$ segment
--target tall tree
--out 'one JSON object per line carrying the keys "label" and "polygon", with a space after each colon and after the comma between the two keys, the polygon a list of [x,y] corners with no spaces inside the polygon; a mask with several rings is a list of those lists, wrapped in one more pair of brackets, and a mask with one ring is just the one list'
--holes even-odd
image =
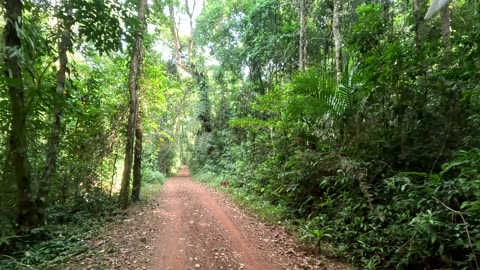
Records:
{"label": "tall tree", "polygon": [[70,48],[71,32],[71,27],[73,23],[72,16],[72,8],[69,0],[63,0],[58,11],[60,15],[63,8],[66,13],[62,15],[63,19],[59,21],[60,36],[58,46],[59,68],[56,75],[56,90],[53,111],[53,119],[50,136],[48,140],[48,147],[46,161],[47,159],[46,166],[43,177],[40,179],[39,192],[37,202],[39,209],[41,221],[44,222],[46,217],[45,209],[47,200],[51,185],[51,182],[56,170],[61,132],[62,120],[64,101],[64,96],[67,65],[68,61],[67,52]]}
{"label": "tall tree", "polygon": [[341,0],[333,0],[333,20],[332,27],[334,39],[335,49],[335,65],[337,80],[337,82],[340,82],[342,74],[343,61],[342,60],[342,45],[341,22],[341,9],[342,5]]}
{"label": "tall tree", "polygon": [[[185,9],[189,19],[190,33],[187,46],[188,49],[187,54],[187,62],[183,61],[181,53],[182,44],[181,44],[177,26],[176,24],[175,11],[174,6],[172,1],[170,1],[168,6],[170,15],[170,28],[173,39],[173,51],[176,62],[176,64],[195,79],[199,87],[198,93],[200,101],[200,109],[198,114],[198,118],[201,122],[202,126],[202,134],[210,133],[213,129],[210,120],[210,102],[208,94],[208,88],[207,77],[203,71],[202,73],[193,62],[194,54],[194,26],[193,28],[194,19],[193,15],[196,5],[196,1],[191,1],[185,0]],[[189,6],[191,2],[192,7]]]}
{"label": "tall tree", "polygon": [[143,38],[147,5],[147,0],[139,0],[137,7],[137,18],[139,23],[135,33],[135,40],[131,55],[128,84],[130,97],[129,108],[129,113],[127,131],[127,138],[125,152],[124,164],[120,194],[120,205],[121,209],[126,209],[128,204],[129,190],[132,167],[133,159],[133,150],[136,125],[136,121],[139,105],[138,93],[139,77],[139,73],[143,55]]}
{"label": "tall tree", "polygon": [[10,148],[12,161],[13,173],[17,187],[17,223],[20,228],[37,225],[39,221],[39,216],[37,207],[32,192],[32,180],[27,152],[26,122],[25,91],[23,83],[21,67],[20,65],[22,52],[20,34],[17,29],[21,29],[22,25],[22,12],[23,4],[21,0],[3,0],[5,11],[5,23],[4,35],[5,47],[7,51],[4,55],[4,64],[3,69],[7,84],[11,107],[11,117]]}
{"label": "tall tree", "polygon": [[306,0],[298,0],[299,8],[300,29],[299,32],[299,69],[301,70],[305,69],[307,62],[307,51],[306,30]]}
{"label": "tall tree", "polygon": [[425,1],[423,0],[413,0],[413,15],[414,19],[415,39],[415,44],[418,52],[420,49],[422,47],[425,33],[424,20],[423,16],[424,12],[424,5]]}
{"label": "tall tree", "polygon": [[451,50],[451,39],[450,41],[451,35],[451,24],[450,22],[451,18],[451,13],[449,5],[445,5],[440,11],[441,22],[442,36],[442,41],[444,45],[446,51],[448,54]]}

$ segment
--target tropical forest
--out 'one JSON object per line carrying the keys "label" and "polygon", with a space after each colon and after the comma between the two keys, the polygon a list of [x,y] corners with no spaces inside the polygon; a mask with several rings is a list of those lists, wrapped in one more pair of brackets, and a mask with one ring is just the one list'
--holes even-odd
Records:
{"label": "tropical forest", "polygon": [[160,270],[217,269],[279,270],[284,269],[480,269],[480,0],[0,0],[0,269],[156,269]]}

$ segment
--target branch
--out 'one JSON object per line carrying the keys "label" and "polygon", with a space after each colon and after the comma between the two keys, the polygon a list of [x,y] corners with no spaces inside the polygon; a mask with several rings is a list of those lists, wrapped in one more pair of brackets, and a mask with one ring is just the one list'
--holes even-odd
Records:
{"label": "branch", "polygon": [[188,4],[188,0],[185,0],[186,10],[187,13],[189,18],[190,29],[189,48],[188,53],[189,59],[191,59],[193,52],[194,38],[193,19],[193,14],[195,9],[196,3],[196,2],[197,1],[193,0],[193,6],[191,12]]}
{"label": "branch", "polygon": [[[175,18],[174,7],[172,2],[169,3],[170,23],[171,32],[173,39],[173,45],[174,55],[176,60],[176,64],[186,72],[193,76],[194,74],[192,70],[188,65],[184,64],[181,58],[180,51],[180,44],[178,30],[176,27]],[[187,7],[187,13],[189,13],[188,8],[188,4]],[[189,60],[191,56],[189,51],[189,53]]]}
{"label": "branch", "polygon": [[177,59],[176,64],[186,72],[188,73],[192,76],[196,75],[195,74],[193,70],[188,66],[184,64],[181,60]]}
{"label": "branch", "polygon": [[[433,198],[447,209],[460,216],[463,222],[462,226],[463,225],[465,226],[465,230],[470,248],[473,254],[475,253],[475,250],[473,245],[468,227],[468,222],[467,224],[466,220],[460,211],[455,210],[451,208],[445,204],[440,200],[435,197],[433,197]],[[476,267],[476,269],[480,269],[476,256],[474,256],[474,260]]]}
{"label": "branch", "polygon": [[169,5],[170,19],[170,28],[173,40],[173,47],[175,59],[176,59],[178,63],[180,60],[180,55],[179,42],[178,31],[176,28],[175,23],[175,19],[173,3],[170,3]]}

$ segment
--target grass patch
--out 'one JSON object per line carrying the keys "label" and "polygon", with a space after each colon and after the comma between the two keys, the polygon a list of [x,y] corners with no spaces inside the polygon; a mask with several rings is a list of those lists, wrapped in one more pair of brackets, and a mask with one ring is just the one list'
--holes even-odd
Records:
{"label": "grass patch", "polygon": [[153,201],[157,198],[160,191],[161,191],[162,187],[166,180],[166,175],[158,171],[154,171],[149,169],[143,169],[142,172],[142,180],[141,197],[142,201],[147,203]]}
{"label": "grass patch", "polygon": [[220,187],[220,183],[225,180],[221,176],[214,173],[202,171],[202,172],[195,173],[192,175],[192,179],[195,181],[197,181],[208,185],[215,188]]}
{"label": "grass patch", "polygon": [[163,186],[163,182],[161,183],[147,183],[143,185],[142,186],[141,195],[142,201],[147,202],[145,203],[151,202],[158,198],[158,196]]}

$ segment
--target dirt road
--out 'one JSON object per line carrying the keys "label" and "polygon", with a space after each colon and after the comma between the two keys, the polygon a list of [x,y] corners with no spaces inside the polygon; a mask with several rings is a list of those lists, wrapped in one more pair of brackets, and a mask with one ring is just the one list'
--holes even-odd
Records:
{"label": "dirt road", "polygon": [[202,185],[192,181],[187,168],[183,167],[178,175],[165,183],[162,200],[163,209],[159,214],[164,216],[162,241],[157,248],[158,257],[152,261],[150,269],[241,269],[264,270],[293,269],[339,269],[339,264],[326,264],[317,260],[299,255],[302,251],[295,251],[294,241],[280,228],[266,225],[248,216],[221,195],[206,188]]}
{"label": "dirt road", "polygon": [[77,259],[78,263],[62,269],[133,269],[176,270],[199,269],[211,270],[224,269],[276,270],[285,269],[346,269],[342,264],[319,257],[313,257],[304,252],[302,247],[280,226],[267,224],[248,214],[230,201],[222,192],[216,191],[192,180],[186,167],[183,167],[178,175],[167,180],[157,201],[148,204],[130,208],[124,218],[112,224],[99,234],[100,237],[91,240],[92,249],[96,249],[94,257],[90,255]]}
{"label": "dirt road", "polygon": [[248,235],[248,230],[245,226],[224,202],[217,201],[211,192],[198,183],[192,182],[188,173],[188,169],[184,167],[182,171],[175,177],[165,183],[163,200],[165,207],[161,214],[165,216],[165,222],[161,225],[166,228],[162,242],[159,247],[159,256],[154,262],[152,268],[161,269],[281,269],[275,263],[262,253],[260,240]]}

